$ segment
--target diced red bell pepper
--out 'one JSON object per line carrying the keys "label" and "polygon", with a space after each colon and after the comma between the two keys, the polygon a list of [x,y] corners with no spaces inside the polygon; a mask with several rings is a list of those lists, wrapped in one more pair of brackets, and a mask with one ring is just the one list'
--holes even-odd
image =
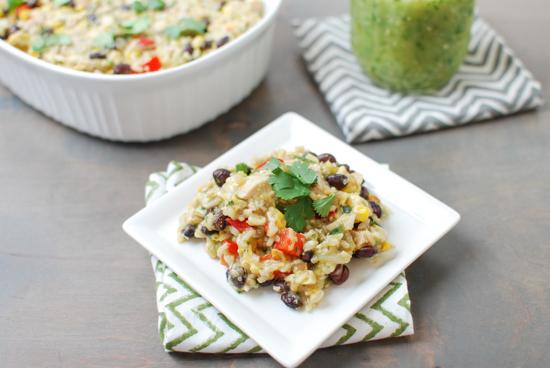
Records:
{"label": "diced red bell pepper", "polygon": [[157,56],[154,56],[146,63],[141,66],[145,69],[145,72],[154,72],[159,70],[162,68],[162,64],[160,60]]}
{"label": "diced red bell pepper", "polygon": [[272,259],[272,255],[269,253],[270,254],[266,254],[260,257],[260,262],[262,262]]}
{"label": "diced red bell pepper", "polygon": [[296,257],[300,256],[302,252],[305,239],[304,234],[295,232],[292,228],[285,228],[279,232],[279,240],[275,243],[274,247],[287,255]]}
{"label": "diced red bell pepper", "polygon": [[274,278],[283,278],[292,273],[290,272],[284,272],[277,270],[276,270],[273,272]]}
{"label": "diced red bell pepper", "polygon": [[225,240],[224,243],[227,247],[228,253],[236,257],[239,257],[238,249],[238,245],[236,242],[229,240]]}
{"label": "diced red bell pepper", "polygon": [[227,217],[226,222],[229,224],[240,232],[242,232],[250,228],[250,225],[248,225],[247,221],[243,221],[235,220]]}
{"label": "diced red bell pepper", "polygon": [[20,5],[15,8],[15,13],[18,18],[20,14],[23,10],[29,10],[33,9],[27,4],[25,3]]}
{"label": "diced red bell pepper", "polygon": [[143,36],[142,35],[139,39],[138,43],[140,47],[145,48],[154,48],[155,46],[155,42],[153,39]]}

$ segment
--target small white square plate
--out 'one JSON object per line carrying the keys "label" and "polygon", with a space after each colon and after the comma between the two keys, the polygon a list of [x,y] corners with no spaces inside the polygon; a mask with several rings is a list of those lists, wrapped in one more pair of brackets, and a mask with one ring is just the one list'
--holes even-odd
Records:
{"label": "small white square plate", "polygon": [[[368,302],[401,272],[454,226],[461,219],[458,213],[405,180],[295,113],[287,113],[218,158],[176,188],[130,218],[122,225],[125,231],[166,264],[277,360],[286,367],[295,367],[308,357],[337,329]],[[255,290],[249,293],[238,294],[226,282],[224,267],[207,255],[202,242],[197,241],[185,244],[178,243],[176,236],[179,216],[195,194],[198,186],[206,182],[216,168],[233,166],[239,162],[247,162],[256,156],[266,155],[278,148],[293,148],[300,145],[316,153],[331,152],[341,162],[364,175],[368,188],[375,193],[390,210],[390,216],[383,224],[397,250],[396,257],[378,267],[365,267],[364,260],[353,260],[350,265],[350,277],[344,284],[327,289],[324,300],[318,308],[310,312],[295,311],[286,307],[280,300],[279,295],[270,290]]]}

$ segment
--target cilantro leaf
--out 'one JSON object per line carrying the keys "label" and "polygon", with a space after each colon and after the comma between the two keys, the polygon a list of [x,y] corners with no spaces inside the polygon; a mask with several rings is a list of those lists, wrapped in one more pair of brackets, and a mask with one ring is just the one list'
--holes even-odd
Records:
{"label": "cilantro leaf", "polygon": [[182,36],[194,36],[200,34],[205,34],[207,26],[205,22],[200,20],[196,20],[192,18],[185,17],[181,19],[176,25],[165,28],[165,32],[166,36],[172,39],[176,39]]}
{"label": "cilantro leaf", "polygon": [[8,0],[7,3],[8,7],[8,11],[12,11],[13,10],[24,3],[24,0]]}
{"label": "cilantro leaf", "polygon": [[149,28],[150,24],[150,20],[147,16],[143,16],[138,18],[129,20],[122,23],[121,26],[123,28],[126,35],[137,35],[145,32]]}
{"label": "cilantro leaf", "polygon": [[266,164],[263,165],[262,169],[264,169],[270,171],[280,167],[280,161],[277,159],[273,157],[271,157]]}
{"label": "cilantro leaf", "polygon": [[141,1],[137,0],[133,2],[133,10],[138,14],[139,14],[147,10],[147,8]]}
{"label": "cilantro leaf", "polygon": [[165,8],[165,4],[163,0],[149,0],[148,3],[148,5],[149,9],[154,10],[162,10]]}
{"label": "cilantro leaf", "polygon": [[111,49],[115,48],[115,39],[114,34],[110,32],[99,34],[93,41],[94,46],[95,46],[102,49]]}
{"label": "cilantro leaf", "polygon": [[343,233],[343,231],[342,226],[339,226],[335,228],[328,233],[331,235],[333,235]]}
{"label": "cilantro leaf", "polygon": [[58,45],[69,45],[72,43],[72,39],[68,36],[63,34],[52,34],[44,36],[39,36],[31,41],[31,46],[32,50],[37,52],[41,52],[50,47]]}
{"label": "cilantro leaf", "polygon": [[297,232],[301,232],[304,228],[307,220],[314,217],[314,213],[312,207],[312,200],[308,197],[300,197],[296,203],[285,207],[285,218],[287,225]]}
{"label": "cilantro leaf", "polygon": [[59,7],[63,6],[68,5],[70,4],[71,0],[54,0],[54,5]]}
{"label": "cilantro leaf", "polygon": [[295,161],[290,167],[290,172],[300,180],[304,184],[313,184],[317,179],[317,175],[315,171],[311,170],[306,162],[302,161]]}
{"label": "cilantro leaf", "polygon": [[247,164],[243,163],[238,163],[235,167],[236,172],[238,172],[240,171],[246,174],[247,175],[249,175],[251,171],[251,169]]}
{"label": "cilantro leaf", "polygon": [[330,195],[320,199],[313,202],[313,206],[315,210],[319,215],[323,217],[327,216],[330,210],[332,204],[335,198],[335,194],[330,194]]}
{"label": "cilantro leaf", "polygon": [[283,171],[279,168],[273,170],[273,172],[268,181],[271,185],[277,197],[282,199],[287,200],[299,197],[308,196],[310,192],[309,187],[303,184],[295,177]]}

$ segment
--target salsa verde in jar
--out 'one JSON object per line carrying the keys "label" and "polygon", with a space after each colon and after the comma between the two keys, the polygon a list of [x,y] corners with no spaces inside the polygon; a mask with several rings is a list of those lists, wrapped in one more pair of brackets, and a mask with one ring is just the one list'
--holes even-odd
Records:
{"label": "salsa verde in jar", "polygon": [[467,52],[473,15],[474,0],[351,0],[351,29],[352,47],[362,68],[373,82],[385,88],[405,93],[430,93],[442,88],[458,70]]}

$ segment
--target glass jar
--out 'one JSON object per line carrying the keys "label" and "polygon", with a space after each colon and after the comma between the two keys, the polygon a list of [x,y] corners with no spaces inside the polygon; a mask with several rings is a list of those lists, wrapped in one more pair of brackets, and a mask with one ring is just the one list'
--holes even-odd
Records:
{"label": "glass jar", "polygon": [[353,50],[362,68],[375,84],[388,89],[405,93],[431,93],[443,87],[458,70],[467,52],[473,15],[474,0],[351,0],[351,36]]}

